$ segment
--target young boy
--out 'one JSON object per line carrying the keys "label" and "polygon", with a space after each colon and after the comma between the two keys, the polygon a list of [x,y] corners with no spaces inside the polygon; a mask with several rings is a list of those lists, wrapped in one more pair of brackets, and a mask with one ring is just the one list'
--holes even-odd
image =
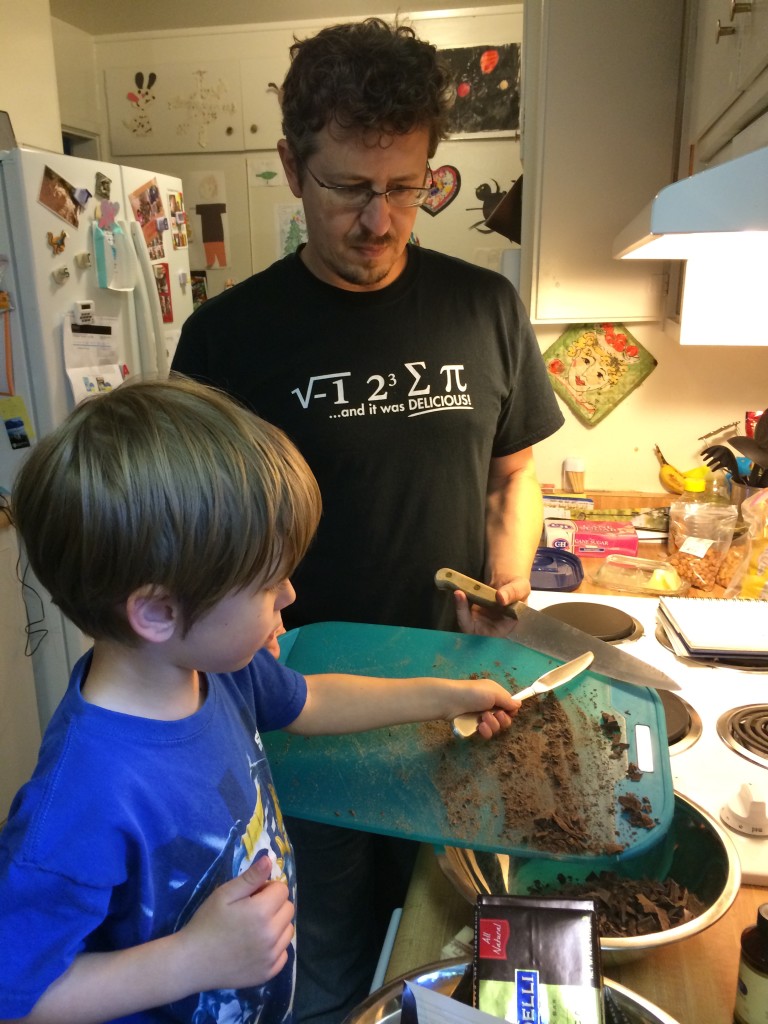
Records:
{"label": "young boy", "polygon": [[303,458],[283,434],[220,394],[186,380],[130,383],[86,401],[33,449],[13,488],[12,508],[31,566],[59,606],[95,643],[73,669],[70,685],[45,734],[35,774],[16,796],[0,845],[0,1017],[85,1024],[98,1021],[290,1021],[294,979],[295,866],[259,734],[280,727],[300,734],[344,733],[477,711],[484,739],[508,726],[520,703],[493,681],[367,679],[346,675],[303,676],[280,665],[273,655],[281,610],[296,597],[288,578],[312,540],[321,512],[318,487]]}

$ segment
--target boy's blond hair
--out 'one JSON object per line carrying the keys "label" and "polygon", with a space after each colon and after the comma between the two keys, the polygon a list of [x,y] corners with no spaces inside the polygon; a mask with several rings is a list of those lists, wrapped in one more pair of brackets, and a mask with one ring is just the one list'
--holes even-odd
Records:
{"label": "boy's blond hair", "polygon": [[112,392],[88,398],[33,449],[18,476],[12,495],[12,513],[34,572],[63,612],[87,635],[132,644],[137,640],[125,617],[125,602],[132,592],[149,584],[168,591],[180,604],[185,631],[226,594],[259,580],[266,585],[290,575],[302,558],[317,528],[321,507],[318,485],[306,462],[283,432],[234,403],[224,394],[177,375],[169,380],[127,382]]}

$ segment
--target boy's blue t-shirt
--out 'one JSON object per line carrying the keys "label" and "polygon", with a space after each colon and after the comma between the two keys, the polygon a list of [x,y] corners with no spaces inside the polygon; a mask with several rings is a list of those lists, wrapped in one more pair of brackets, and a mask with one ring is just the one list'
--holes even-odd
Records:
{"label": "boy's blue t-shirt", "polygon": [[[90,652],[77,662],[67,691],[44,736],[36,771],[14,800],[8,823],[0,836],[0,1018],[23,1016],[78,954],[127,948],[178,931],[216,886],[242,873],[255,859],[266,856],[272,864],[271,878],[285,880],[295,905],[295,865],[259,733],[285,727],[297,718],[306,701],[305,677],[281,665],[266,651],[260,651],[246,668],[232,674],[209,674],[206,701],[196,714],[178,721],[149,720],[105,710],[84,701],[79,690],[90,665]],[[147,1022],[186,1021],[201,1024],[236,1020],[275,1024],[290,1020],[295,972],[295,949],[291,946],[287,965],[274,979],[255,989],[207,992],[123,1020]]]}

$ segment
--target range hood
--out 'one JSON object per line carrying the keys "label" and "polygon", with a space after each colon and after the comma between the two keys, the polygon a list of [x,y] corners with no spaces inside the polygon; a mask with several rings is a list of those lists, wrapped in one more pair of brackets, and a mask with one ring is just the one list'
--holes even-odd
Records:
{"label": "range hood", "polygon": [[672,184],[661,190],[652,201],[617,237],[614,243],[613,254],[615,258],[656,259],[690,259],[730,247],[735,243],[748,246],[755,243],[768,243],[768,210],[768,146]]}
{"label": "range hood", "polygon": [[766,301],[766,274],[768,270],[768,146],[681,180],[661,190],[652,201],[615,239],[613,251],[614,258],[633,259],[686,260],[680,315],[680,344],[715,345],[768,345],[768,305]]}

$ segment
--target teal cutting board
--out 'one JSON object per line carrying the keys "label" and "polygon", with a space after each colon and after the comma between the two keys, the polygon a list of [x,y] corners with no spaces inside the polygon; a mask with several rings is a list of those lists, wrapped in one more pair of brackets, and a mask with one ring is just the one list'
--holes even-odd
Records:
{"label": "teal cutting board", "polygon": [[[278,732],[263,735],[283,813],[291,816],[432,843],[514,854],[614,862],[644,854],[662,838],[673,818],[674,798],[663,707],[655,690],[618,682],[587,671],[548,697],[525,700],[510,730],[490,742],[455,739],[447,722],[394,726],[346,736],[304,737]],[[303,673],[348,672],[373,676],[439,676],[453,678],[489,676],[515,693],[559,662],[509,640],[419,629],[331,622],[308,625],[288,632],[281,639],[281,662]],[[645,825],[633,824],[620,803],[622,797],[642,803],[648,815]],[[640,778],[628,776],[629,765],[641,759],[637,743],[642,743],[645,769]],[[567,851],[546,830],[571,835]]]}

